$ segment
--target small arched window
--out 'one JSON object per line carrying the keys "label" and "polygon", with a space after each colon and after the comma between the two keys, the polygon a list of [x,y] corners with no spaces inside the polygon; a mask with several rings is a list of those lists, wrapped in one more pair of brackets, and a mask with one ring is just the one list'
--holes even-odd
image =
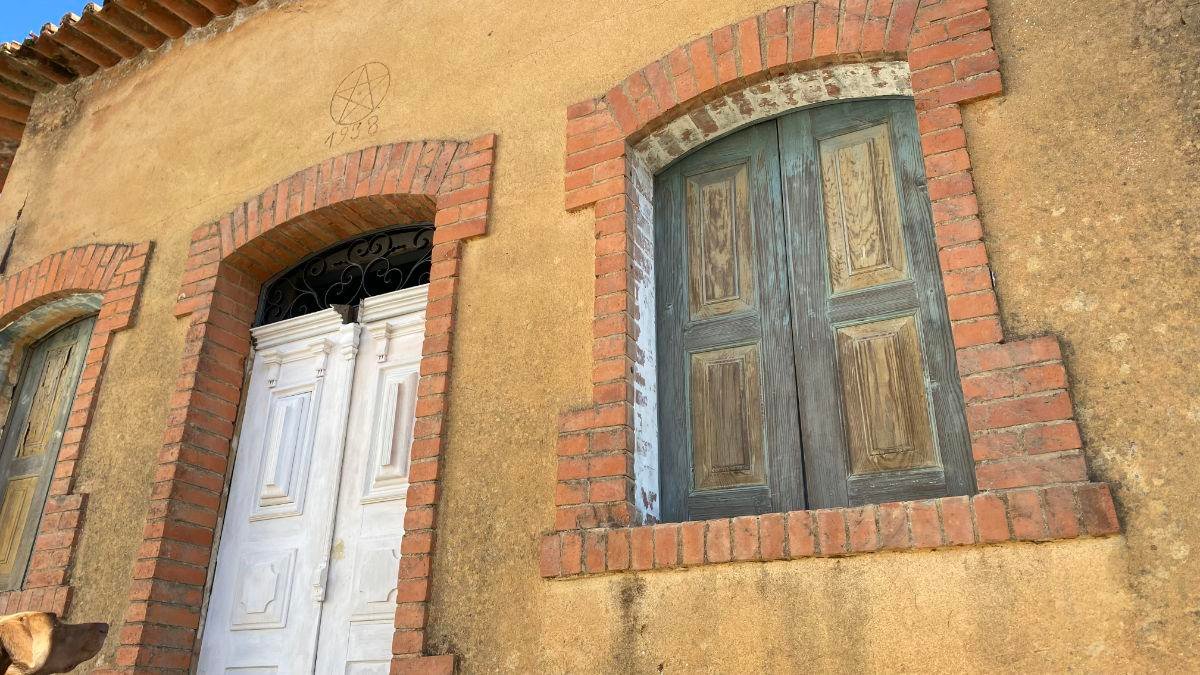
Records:
{"label": "small arched window", "polygon": [[914,105],[911,99],[881,99],[813,107],[744,129],[701,148],[661,172],[655,179],[655,235],[661,484],[664,520],[671,521],[965,494],[974,490],[969,444],[937,254]]}
{"label": "small arched window", "polygon": [[21,588],[29,561],[82,370],[95,319],[91,316],[58,329],[29,348],[18,379],[0,449],[0,484],[4,487],[0,506],[0,589],[13,590]]}

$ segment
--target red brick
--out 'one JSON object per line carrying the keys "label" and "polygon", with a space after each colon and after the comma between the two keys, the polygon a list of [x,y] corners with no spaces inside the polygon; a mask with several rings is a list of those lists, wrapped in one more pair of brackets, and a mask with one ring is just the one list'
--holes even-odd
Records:
{"label": "red brick", "polygon": [[752,560],[758,558],[759,541],[759,525],[757,516],[741,516],[732,519],[733,535],[733,543],[732,554],[734,560]]}
{"label": "red brick", "polygon": [[992,47],[991,35],[987,32],[978,32],[929,46],[916,48],[909,53],[909,62],[914,69],[922,69],[938,63],[948,62],[956,58],[985,51]]}
{"label": "red brick", "polygon": [[571,575],[580,574],[582,567],[582,553],[583,549],[582,538],[579,532],[565,532],[560,535],[561,539],[560,571],[564,575]]}
{"label": "red brick", "polygon": [[1029,490],[1007,492],[1008,514],[1012,528],[1014,538],[1020,540],[1041,540],[1046,539],[1047,532],[1038,491]]}
{"label": "red brick", "polygon": [[973,455],[977,461],[998,459],[1023,455],[1032,455],[1080,448],[1082,444],[1077,424],[1071,420],[1066,420],[986,432],[976,435],[972,442]]}
{"label": "red brick", "polygon": [[730,523],[728,519],[709,520],[706,524],[705,547],[707,561],[711,563],[728,562],[731,558]]}
{"label": "red brick", "polygon": [[1072,418],[1072,404],[1065,390],[1048,393],[1041,393],[1022,397],[991,402],[972,404],[967,406],[968,424],[972,431],[1003,428],[1017,425],[1068,419]]}
{"label": "red brick", "polygon": [[607,537],[606,568],[611,571],[622,571],[628,569],[631,563],[630,554],[630,530],[626,528],[614,528],[609,531]]}
{"label": "red brick", "polygon": [[971,167],[969,157],[963,148],[951,151],[925,156],[924,160],[928,177],[932,179],[968,170]]}
{"label": "red brick", "polygon": [[[933,203],[933,218],[935,223],[940,224],[979,215],[979,205],[977,197],[972,193],[967,193],[956,196],[940,199]],[[987,263],[985,258],[983,263]]]}
{"label": "red brick", "polygon": [[680,528],[678,524],[653,525],[654,545],[654,568],[667,568],[677,566],[680,562],[679,542]]}
{"label": "red brick", "polygon": [[1104,483],[1095,483],[1077,487],[1075,494],[1080,511],[1083,528],[1087,534],[1095,536],[1117,533],[1120,528],[1109,486]]}
{"label": "red brick", "polygon": [[1011,458],[978,464],[976,468],[977,481],[981,489],[1001,489],[1070,482],[1086,481],[1086,468],[1082,455],[1077,451],[1069,451],[1061,454]]}
{"label": "red brick", "polygon": [[684,522],[681,527],[681,542],[682,564],[687,565],[698,565],[704,562],[704,550],[705,524],[701,522]]}
{"label": "red brick", "polygon": [[[920,91],[943,85],[953,81],[954,77],[954,72],[952,64],[940,64],[935,66],[913,72],[911,82],[914,90]],[[930,150],[926,149],[925,152],[930,154]],[[946,149],[934,151],[940,152]]]}
{"label": "red brick", "polygon": [[652,568],[654,563],[654,550],[653,531],[651,527],[645,526],[631,528],[630,532],[631,546],[631,563],[630,568],[634,570],[647,570]]}
{"label": "red brick", "polygon": [[792,18],[790,54],[790,61],[794,63],[808,59],[812,56],[814,16],[814,3],[802,3],[792,6]]}
{"label": "red brick", "polygon": [[759,517],[760,556],[762,560],[775,560],[782,559],[785,554],[784,548],[785,538],[784,515],[777,513],[765,514]]}
{"label": "red brick", "polygon": [[993,316],[961,321],[953,321],[951,325],[954,342],[956,349],[963,349],[984,344],[999,343],[1003,338],[1003,331],[998,318]]}
{"label": "red brick", "polygon": [[891,19],[887,35],[886,50],[895,52],[908,51],[909,42],[917,10],[918,0],[893,0]]}
{"label": "red brick", "polygon": [[717,83],[715,63],[709,38],[705,37],[693,42],[688,46],[688,53],[692,63],[692,68],[696,81],[697,90],[701,93],[707,92],[715,88]]}
{"label": "red brick", "polygon": [[1051,486],[1043,490],[1044,510],[1048,535],[1053,538],[1073,538],[1080,535],[1080,524],[1075,502],[1074,489],[1069,486]]}
{"label": "red brick", "polygon": [[777,7],[762,15],[761,26],[766,48],[766,60],[768,68],[776,68],[786,63],[789,56],[787,32],[786,7]]}
{"label": "red brick", "polygon": [[848,549],[853,552],[864,552],[876,550],[879,546],[876,519],[877,508],[873,505],[869,505],[855,508],[851,508],[846,511],[847,528],[849,533]]}
{"label": "red brick", "polygon": [[940,521],[936,503],[931,501],[919,501],[908,504],[911,533],[914,546],[920,548],[934,548],[943,545]]}
{"label": "red brick", "polygon": [[935,226],[935,234],[938,246],[943,247],[980,239],[982,235],[982,227],[978,218],[971,218],[965,220],[942,224]]}
{"label": "red brick", "polygon": [[949,296],[947,300],[950,318],[954,321],[998,314],[998,306],[994,292],[991,289],[969,293]]}
{"label": "red brick", "polygon": [[1067,386],[1065,369],[1061,363],[1045,363],[1026,366],[1010,370],[991,371],[962,378],[963,393],[968,402],[985,401],[1063,389]]}
{"label": "red brick", "polygon": [[990,543],[1008,540],[1009,536],[1009,529],[1004,502],[997,495],[990,493],[982,493],[971,498],[975,522],[975,527],[981,542]]}
{"label": "red brick", "polygon": [[954,103],[966,103],[1000,93],[1003,89],[999,72],[990,72],[967,80],[959,80],[953,83],[928,91],[922,92],[918,95],[917,104],[918,110],[932,109]]}
{"label": "red brick", "polygon": [[1062,355],[1056,338],[1050,337],[1043,337],[1029,340],[962,351],[958,353],[959,372],[962,376],[984,371],[994,370],[1047,361],[1061,361]]}
{"label": "red brick", "polygon": [[906,549],[910,547],[908,512],[903,503],[895,502],[890,502],[878,505],[879,532],[881,548],[888,549]]}
{"label": "red brick", "polygon": [[838,35],[838,27],[840,11],[839,0],[817,0],[814,22],[813,49],[812,57],[819,57],[831,55],[837,53]]}
{"label": "red brick", "polygon": [[956,59],[954,63],[954,73],[956,79],[963,80],[981,74],[998,70],[1000,64],[998,55],[993,49],[982,53]]}
{"label": "red brick", "polygon": [[949,546],[968,545],[974,543],[975,537],[971,516],[969,498],[964,496],[950,497],[939,500],[938,505],[940,512],[945,542]]}
{"label": "red brick", "polygon": [[982,242],[976,241],[952,247],[942,248],[939,252],[939,262],[943,271],[961,269],[986,265],[988,261],[986,250]]}
{"label": "red brick", "polygon": [[820,554],[825,556],[832,555],[840,555],[845,553],[847,549],[846,521],[844,512],[840,509],[825,509],[813,511],[817,527]]}
{"label": "red brick", "polygon": [[812,519],[812,514],[808,511],[796,511],[787,513],[788,549],[788,557],[795,558],[813,556],[816,550],[816,529]]}
{"label": "red brick", "polygon": [[584,571],[590,573],[605,572],[606,550],[605,532],[601,530],[584,530]]}
{"label": "red brick", "polygon": [[987,7],[987,0],[944,0],[935,4],[924,3],[917,16],[917,25],[923,25],[936,21],[962,16]]}

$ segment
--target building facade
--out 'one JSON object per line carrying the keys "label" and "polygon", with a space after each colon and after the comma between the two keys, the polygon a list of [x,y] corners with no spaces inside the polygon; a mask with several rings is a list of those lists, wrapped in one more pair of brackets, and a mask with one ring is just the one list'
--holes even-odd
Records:
{"label": "building facade", "polygon": [[114,625],[102,654],[84,667],[95,672],[613,672],[1193,670],[1197,663],[1196,472],[1186,460],[1200,428],[1196,202],[1200,201],[1200,6],[1181,0],[1035,3],[1024,0],[803,0],[792,2],[397,3],[371,0],[107,0],[0,53],[0,131],[10,155],[0,208],[7,230],[0,326],[5,421],[0,458],[0,610],[39,609]]}

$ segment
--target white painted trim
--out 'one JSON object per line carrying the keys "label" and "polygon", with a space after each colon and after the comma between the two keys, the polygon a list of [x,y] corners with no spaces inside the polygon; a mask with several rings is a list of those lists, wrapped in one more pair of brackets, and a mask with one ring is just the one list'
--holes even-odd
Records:
{"label": "white painted trim", "polygon": [[365,298],[360,302],[358,321],[363,324],[424,310],[427,304],[429,285],[423,285],[375,296]]}
{"label": "white painted trim", "polygon": [[343,323],[343,318],[338,312],[330,308],[316,312],[250,329],[257,349],[263,350],[305,338],[323,335],[333,332]]}

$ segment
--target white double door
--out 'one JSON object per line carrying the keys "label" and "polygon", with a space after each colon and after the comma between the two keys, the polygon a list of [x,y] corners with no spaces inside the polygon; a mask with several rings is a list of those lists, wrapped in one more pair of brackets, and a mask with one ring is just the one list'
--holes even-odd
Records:
{"label": "white double door", "polygon": [[408,471],[423,335],[426,286],[365,299],[359,309],[359,323],[347,323],[332,309],[253,329],[256,349],[201,644],[198,672],[259,675],[388,673],[389,668]]}

